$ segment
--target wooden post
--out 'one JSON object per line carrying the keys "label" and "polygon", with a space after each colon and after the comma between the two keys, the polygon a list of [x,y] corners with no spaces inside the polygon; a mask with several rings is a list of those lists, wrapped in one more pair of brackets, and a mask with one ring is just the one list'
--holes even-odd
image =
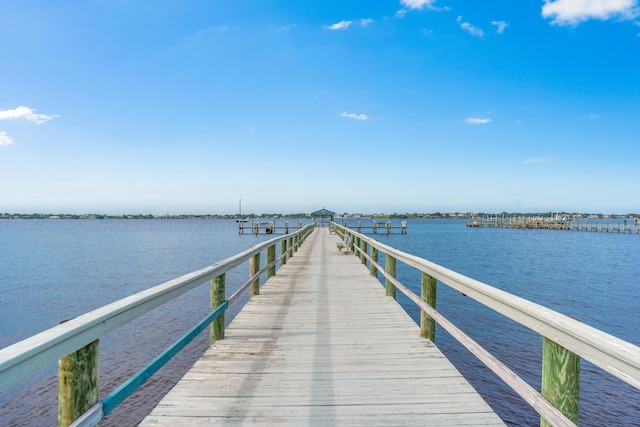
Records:
{"label": "wooden post", "polygon": [[289,252],[288,256],[290,259],[293,255],[293,240],[294,242],[293,236],[286,240],[288,240],[288,247]]}
{"label": "wooden post", "polygon": [[[250,271],[249,275],[252,277],[257,274],[260,269],[260,253],[255,254],[250,260]],[[250,297],[259,295],[259,277],[250,285]]]}
{"label": "wooden post", "polygon": [[[396,259],[390,255],[386,253],[385,264],[385,271],[395,278],[396,276]],[[385,278],[386,295],[392,297],[396,300],[396,292],[397,290],[395,286],[391,283],[389,279]]]}
{"label": "wooden post", "polygon": [[366,266],[367,260],[367,259],[364,254],[366,254],[368,251],[368,245],[366,241],[363,241],[361,242],[362,246],[361,263]]}
{"label": "wooden post", "polygon": [[[269,246],[266,251],[267,260],[266,261],[267,265],[268,265],[274,262],[276,258],[276,249],[275,244],[270,246]],[[267,279],[275,275],[276,273],[276,267],[274,264],[273,266],[268,268],[267,273]]]}
{"label": "wooden post", "polygon": [[[226,275],[224,274],[218,276],[211,280],[210,287],[211,312],[213,311],[226,300]],[[225,313],[223,312],[217,319],[213,321],[210,327],[210,346],[217,340],[224,339],[225,327]]]}
{"label": "wooden post", "polygon": [[58,425],[65,427],[70,425],[85,412],[98,402],[99,397],[98,376],[99,341],[96,340],[73,353],[59,360],[59,394]]}
{"label": "wooden post", "polygon": [[[422,289],[421,298],[430,306],[435,309],[436,307],[437,280],[424,272],[422,274]],[[435,343],[435,325],[436,323],[425,311],[421,310],[420,328],[420,336],[429,339]]]}
{"label": "wooden post", "polygon": [[287,251],[287,240],[289,239],[285,239],[281,241],[281,254],[282,258],[281,265],[285,265],[287,260],[287,255],[286,257]]}
{"label": "wooden post", "polygon": [[355,238],[354,247],[354,254],[360,258],[361,256],[362,255],[355,250],[356,247],[360,248],[361,243],[361,239],[358,237]]}
{"label": "wooden post", "polygon": [[[543,338],[542,371],[542,395],[566,416],[577,425],[578,421],[580,377],[580,357],[545,337]],[[541,427],[552,426],[546,420],[541,419]]]}
{"label": "wooden post", "polygon": [[372,245],[370,248],[370,254],[369,254],[372,261],[370,265],[370,275],[373,276],[377,278],[377,275],[378,271],[373,262],[377,263],[378,261],[378,249],[376,248]]}

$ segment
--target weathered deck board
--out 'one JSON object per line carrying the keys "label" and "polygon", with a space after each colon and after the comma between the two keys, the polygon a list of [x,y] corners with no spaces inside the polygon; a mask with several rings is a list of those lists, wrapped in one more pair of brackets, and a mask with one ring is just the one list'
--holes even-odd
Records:
{"label": "weathered deck board", "polygon": [[386,292],[353,255],[336,255],[337,236],[328,234],[327,229],[317,229],[293,258],[262,286],[260,295],[252,299],[227,328],[225,339],[214,344],[143,422],[142,426],[223,424],[230,425],[446,425],[504,425],[500,419],[434,345],[419,336],[419,328]]}

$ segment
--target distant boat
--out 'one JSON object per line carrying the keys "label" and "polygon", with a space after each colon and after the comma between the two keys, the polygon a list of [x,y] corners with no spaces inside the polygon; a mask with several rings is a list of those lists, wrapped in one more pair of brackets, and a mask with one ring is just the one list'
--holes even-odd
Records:
{"label": "distant boat", "polygon": [[[236,221],[238,223],[244,223],[249,221],[249,219],[247,218],[241,219],[243,218],[237,218]],[[241,199],[239,199],[239,212],[238,216],[241,217]]]}

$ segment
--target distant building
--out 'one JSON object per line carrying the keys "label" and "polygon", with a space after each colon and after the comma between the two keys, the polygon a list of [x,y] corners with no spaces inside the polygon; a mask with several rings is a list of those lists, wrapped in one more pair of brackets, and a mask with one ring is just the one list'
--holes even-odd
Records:
{"label": "distant building", "polygon": [[333,221],[336,214],[334,212],[324,208],[321,209],[316,211],[310,214],[313,220],[317,221],[318,217],[320,220],[320,224],[323,224],[324,217],[329,219],[329,221]]}

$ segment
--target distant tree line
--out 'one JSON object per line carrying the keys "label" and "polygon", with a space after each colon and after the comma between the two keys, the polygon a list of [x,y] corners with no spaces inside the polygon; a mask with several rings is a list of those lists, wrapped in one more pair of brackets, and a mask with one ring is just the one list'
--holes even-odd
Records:
{"label": "distant tree line", "polygon": [[[21,213],[4,213],[0,215],[0,220],[5,219],[251,219],[301,219],[310,217],[309,213],[292,213],[288,214],[276,213],[248,214],[244,215],[232,214],[176,214],[155,215],[151,214],[127,214],[119,215],[97,214],[87,214],[33,213],[29,214]],[[435,212],[433,213],[398,213],[386,214],[382,213],[372,214],[351,214],[345,213],[340,216],[356,218],[391,219],[462,219],[494,216],[515,217],[548,216],[558,215],[570,218],[607,219],[611,218],[620,219],[636,218],[640,215],[632,213],[622,215],[616,214],[552,212],[541,213],[537,212],[525,212],[475,213],[470,212],[464,213],[457,212],[449,213]]]}

